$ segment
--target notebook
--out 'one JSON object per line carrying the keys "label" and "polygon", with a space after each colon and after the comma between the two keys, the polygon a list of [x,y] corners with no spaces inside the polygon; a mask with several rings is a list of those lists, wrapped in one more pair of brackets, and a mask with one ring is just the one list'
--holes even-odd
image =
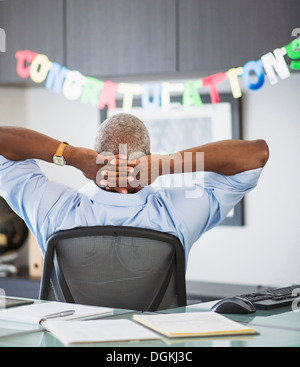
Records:
{"label": "notebook", "polygon": [[50,320],[42,323],[43,327],[52,334],[64,344],[66,345],[89,344],[130,341],[155,340],[162,339],[159,335],[144,327],[129,320],[124,319],[110,320],[104,320],[76,321],[66,321]]}
{"label": "notebook", "polygon": [[251,335],[256,334],[255,330],[239,323],[233,321],[219,314],[212,312],[203,312],[199,313],[171,314],[147,315],[134,315],[133,319],[137,322],[157,332],[170,338],[197,337],[220,336],[245,335]]}
{"label": "notebook", "polygon": [[42,319],[46,318],[51,315],[58,314],[64,312],[72,311],[70,316],[67,316],[62,319],[67,320],[73,320],[77,319],[94,317],[112,313],[114,309],[102,307],[87,306],[75,304],[71,304],[56,302],[46,302],[44,303],[37,303],[30,305],[22,306],[15,308],[6,309],[0,310],[0,319],[4,320],[38,325]]}

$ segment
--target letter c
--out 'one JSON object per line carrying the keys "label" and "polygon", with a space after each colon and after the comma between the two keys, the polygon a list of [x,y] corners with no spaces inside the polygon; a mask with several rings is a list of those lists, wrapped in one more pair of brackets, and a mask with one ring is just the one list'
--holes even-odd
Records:
{"label": "letter c", "polygon": [[188,352],[187,354],[186,352],[186,361],[191,362],[193,361],[191,357],[191,359],[188,359],[188,355],[191,354],[192,354],[192,352]]}

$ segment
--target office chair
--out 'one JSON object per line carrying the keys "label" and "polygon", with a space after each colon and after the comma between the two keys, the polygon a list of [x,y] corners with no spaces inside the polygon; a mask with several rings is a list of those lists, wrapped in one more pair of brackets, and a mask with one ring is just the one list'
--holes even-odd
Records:
{"label": "office chair", "polygon": [[184,306],[186,305],[185,258],[183,247],[178,238],[171,235],[150,230],[127,227],[107,227],[79,228],[56,233],[48,240],[40,291],[40,299],[64,302],[141,311],[154,311]]}

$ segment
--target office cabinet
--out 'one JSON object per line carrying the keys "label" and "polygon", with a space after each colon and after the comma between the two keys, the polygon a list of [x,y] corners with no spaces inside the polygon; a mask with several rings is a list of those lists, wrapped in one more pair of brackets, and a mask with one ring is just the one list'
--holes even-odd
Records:
{"label": "office cabinet", "polygon": [[84,74],[101,78],[116,78],[124,80],[124,77],[138,76],[142,79],[150,75],[156,78],[168,76],[185,76],[191,73],[204,76],[233,67],[242,66],[249,60],[256,60],[266,53],[291,42],[293,30],[299,28],[300,0],[254,0],[248,1],[232,0],[54,0],[9,0],[0,2],[0,28],[4,28],[6,35],[6,53],[0,52],[0,84],[22,82],[16,71],[16,62],[15,53],[19,50],[30,50],[47,55],[51,61],[55,61]]}
{"label": "office cabinet", "polygon": [[39,53],[45,54],[52,60],[63,63],[63,0],[11,0],[0,2],[0,27],[4,29],[6,34],[6,53],[0,53],[0,83],[13,83],[22,81],[16,72],[16,60],[15,55],[18,50],[30,50]]}
{"label": "office cabinet", "polygon": [[291,35],[294,28],[299,28],[300,0],[252,0],[248,1],[234,0],[179,0],[178,32],[179,36],[179,72],[191,72],[208,73],[224,71],[228,68],[242,66],[249,60],[258,60],[262,55],[287,44],[293,40]]}
{"label": "office cabinet", "polygon": [[99,77],[141,75],[176,72],[176,0],[67,0],[66,15],[66,59],[68,68],[80,70],[84,74]]}

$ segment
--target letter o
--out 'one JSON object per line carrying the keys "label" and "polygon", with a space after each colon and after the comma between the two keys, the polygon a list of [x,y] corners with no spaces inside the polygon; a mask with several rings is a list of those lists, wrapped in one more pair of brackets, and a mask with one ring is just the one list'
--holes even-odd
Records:
{"label": "letter o", "polygon": [[[243,79],[246,86],[251,90],[256,90],[260,89],[263,85],[265,81],[264,71],[263,66],[263,64],[261,60],[257,61],[249,61],[249,62],[245,64],[244,68]],[[251,76],[250,74],[253,70],[258,79],[257,83],[253,84],[251,80]]]}
{"label": "letter o", "polygon": [[42,55],[40,54],[36,56],[36,57],[32,62],[30,68],[30,76],[33,82],[37,83],[41,83],[45,81],[47,77],[49,71],[52,65],[52,63],[48,58],[46,55]]}

